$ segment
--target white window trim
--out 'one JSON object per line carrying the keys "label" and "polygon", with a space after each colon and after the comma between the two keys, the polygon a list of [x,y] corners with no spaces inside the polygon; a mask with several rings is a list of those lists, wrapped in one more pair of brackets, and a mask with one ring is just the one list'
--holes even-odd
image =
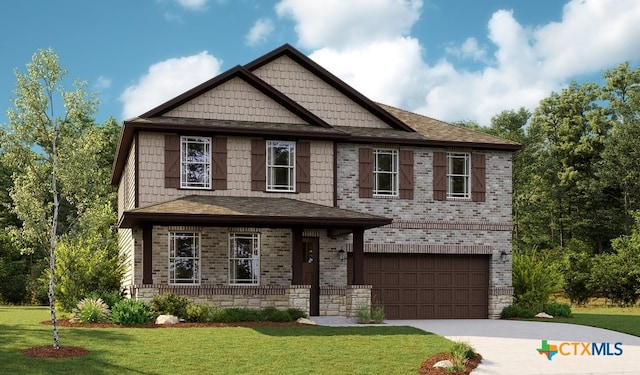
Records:
{"label": "white window trim", "polygon": [[[260,233],[231,232],[228,237],[228,284],[235,286],[239,285],[242,286],[255,286],[260,285],[261,242]],[[247,258],[231,258],[233,240],[237,238],[250,238],[254,241],[253,245],[256,250],[256,254],[252,256],[251,260],[255,263],[255,268],[256,278],[251,280],[253,282],[238,282],[238,278],[232,278],[232,270],[233,262],[238,259],[249,259]]]}
{"label": "white window trim", "polygon": [[[296,192],[296,142],[290,141],[279,141],[271,140],[266,142],[266,161],[265,165],[266,171],[266,190],[269,192]],[[290,156],[289,158],[289,166],[275,165],[271,164],[270,162],[272,158],[271,148],[275,146],[279,146],[281,145],[285,145],[289,147]],[[272,174],[272,168],[287,168],[290,175],[290,183],[288,186],[284,185],[275,185],[273,182],[274,178]]]}
{"label": "white window trim", "polygon": [[[201,242],[201,236],[200,232],[178,231],[170,231],[168,237],[168,252],[167,250],[168,258],[168,283],[171,285],[189,285],[196,286],[200,285],[202,273],[201,252],[202,243]],[[180,258],[193,259],[197,261],[198,265],[197,279],[190,279],[195,281],[193,282],[176,282],[175,276],[172,280],[171,273],[171,266],[175,260]],[[172,242],[175,241],[175,235],[178,234],[187,235],[191,235],[192,237],[197,239],[197,256],[191,257],[185,257],[171,256],[171,249],[173,245]]]}
{"label": "white window trim", "polygon": [[[399,197],[399,153],[397,149],[385,149],[381,148],[373,150],[373,177],[374,181],[373,194],[374,197]],[[393,161],[393,165],[392,163],[393,170],[389,172],[385,171],[378,171],[378,154],[387,154],[392,155]],[[381,190],[378,186],[378,174],[388,174],[392,175],[393,190]]]}
{"label": "white window trim", "polygon": [[[211,189],[212,183],[212,141],[211,137],[183,136],[181,136],[180,141],[180,187],[183,189]],[[208,174],[208,180],[202,185],[193,185],[185,180],[185,174],[183,169],[187,162],[184,159],[185,152],[184,148],[186,144],[191,143],[202,143],[208,145],[208,163],[193,163],[196,164],[205,164]],[[206,140],[206,142],[201,142],[202,140]]]}
{"label": "white window trim", "polygon": [[[447,191],[447,199],[456,200],[467,200],[471,199],[472,184],[472,177],[471,154],[468,152],[449,152],[447,155],[446,175]],[[452,170],[451,163],[453,158],[460,159],[464,159],[465,163],[465,173],[461,174],[454,174],[450,171]],[[466,181],[465,185],[467,188],[465,192],[453,194],[453,177],[463,177]]]}

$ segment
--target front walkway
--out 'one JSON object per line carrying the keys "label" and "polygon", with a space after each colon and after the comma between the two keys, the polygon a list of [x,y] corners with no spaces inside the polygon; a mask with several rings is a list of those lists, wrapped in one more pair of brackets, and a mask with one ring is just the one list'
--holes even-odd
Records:
{"label": "front walkway", "polygon": [[[559,323],[501,320],[389,320],[384,324],[411,326],[441,335],[451,340],[461,340],[470,343],[483,357],[483,361],[473,373],[475,375],[510,375],[514,374],[535,375],[603,374],[632,375],[640,374],[640,337],[592,327]],[[356,320],[336,317],[311,317],[320,325],[356,325]],[[558,353],[548,360],[546,355],[538,353],[537,349],[542,348],[542,340],[547,340],[547,345],[557,345],[562,353]],[[607,346],[611,355],[594,355],[593,346],[586,343],[597,343],[597,352]],[[621,343],[622,355],[616,355],[615,343]]]}

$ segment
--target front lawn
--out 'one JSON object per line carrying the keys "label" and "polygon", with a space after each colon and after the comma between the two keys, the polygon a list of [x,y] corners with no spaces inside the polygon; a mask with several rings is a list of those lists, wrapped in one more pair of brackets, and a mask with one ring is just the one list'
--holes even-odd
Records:
{"label": "front lawn", "polygon": [[37,374],[68,374],[75,373],[98,374],[246,374],[416,374],[422,362],[434,354],[448,350],[451,342],[442,337],[409,327],[383,326],[341,327],[295,326],[200,328],[74,328],[60,327],[60,346],[80,346],[89,350],[90,354],[84,357],[64,359],[28,358],[19,351],[33,346],[51,345],[52,326],[39,323],[50,318],[47,307],[10,307],[0,306],[0,361],[4,373]]}
{"label": "front lawn", "polygon": [[557,318],[552,320],[560,322],[597,327],[625,333],[640,337],[640,308],[636,307],[627,308],[611,307],[597,307],[592,306],[588,307],[573,307],[573,318]]}

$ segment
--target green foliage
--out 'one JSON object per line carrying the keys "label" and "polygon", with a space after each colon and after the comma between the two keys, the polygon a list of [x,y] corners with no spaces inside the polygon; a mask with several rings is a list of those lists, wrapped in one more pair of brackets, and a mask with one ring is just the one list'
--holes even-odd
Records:
{"label": "green foliage", "polygon": [[549,299],[552,293],[558,288],[561,278],[557,271],[555,266],[546,252],[538,252],[535,248],[532,252],[513,251],[513,272],[514,304],[540,312],[543,306]]}
{"label": "green foliage", "polygon": [[14,245],[6,232],[0,232],[0,303],[19,304],[23,302],[27,295],[27,274],[28,266],[26,257],[21,256],[20,252]]}
{"label": "green foliage", "polygon": [[291,321],[296,321],[300,318],[306,318],[307,316],[307,314],[302,310],[298,308],[289,308],[286,310],[289,315],[291,319]]}
{"label": "green foliage", "polygon": [[60,242],[57,251],[56,274],[56,289],[57,301],[62,310],[69,311],[76,305],[79,300],[93,292],[101,296],[119,289],[123,271],[123,264],[119,257],[117,247],[115,243],[104,242],[99,239],[86,238]]}
{"label": "green foliage", "polygon": [[510,305],[502,309],[501,315],[501,319],[505,319],[520,318],[526,319],[533,318],[536,314],[533,310],[529,308],[516,305]]}
{"label": "green foliage", "polygon": [[261,310],[261,314],[262,316],[261,320],[275,322],[287,322],[291,321],[291,317],[286,310],[280,310],[274,307],[268,307]]}
{"label": "green foliage", "polygon": [[121,291],[117,290],[110,290],[112,291],[99,292],[95,291],[88,294],[86,298],[91,298],[96,299],[100,298],[105,304],[111,308],[118,302],[124,299]]}
{"label": "green foliage", "polygon": [[564,250],[564,254],[560,264],[560,271],[563,277],[563,287],[564,295],[573,303],[580,305],[584,305],[594,293],[591,280],[593,257],[589,252],[588,247],[583,243],[572,239]]}
{"label": "green foliage", "polygon": [[253,322],[265,321],[276,322],[291,322],[303,317],[307,316],[302,310],[295,308],[290,308],[286,310],[280,310],[274,307],[269,307],[262,309],[236,308],[225,308],[211,307],[206,304],[197,304],[189,302],[186,307],[186,315],[185,320],[189,322],[213,322],[220,323]]}
{"label": "green foliage", "polygon": [[115,304],[112,309],[111,316],[112,322],[116,324],[125,325],[145,324],[150,322],[154,319],[154,315],[149,306],[149,305],[142,301],[138,301],[130,299],[123,299]]}
{"label": "green foliage", "polygon": [[357,306],[356,311],[356,316],[359,323],[361,323],[365,324],[370,322],[371,320],[371,308],[367,305],[360,305],[362,306]]}
{"label": "green foliage", "polygon": [[453,366],[451,370],[456,372],[465,370],[465,360],[472,358],[475,354],[475,350],[469,343],[461,341],[454,341],[454,342],[449,350],[449,354],[453,355]]}
{"label": "green foliage", "polygon": [[186,311],[184,319],[188,322],[208,322],[213,321],[215,315],[214,309],[207,304],[196,304],[192,302],[189,302],[186,307]]}
{"label": "green foliage", "polygon": [[554,317],[571,317],[572,315],[571,308],[569,304],[564,303],[552,302],[547,302],[543,307],[543,312],[544,312]]}
{"label": "green foliage", "polygon": [[371,317],[374,323],[378,324],[382,324],[385,320],[385,316],[384,307],[380,305],[377,305],[372,308]]}
{"label": "green foliage", "polygon": [[181,297],[172,293],[167,293],[163,294],[159,294],[154,296],[151,302],[151,307],[154,312],[159,315],[172,315],[176,316],[180,318],[186,319],[187,315],[187,307],[190,303],[188,299],[184,297]]}
{"label": "green foliage", "polygon": [[110,313],[109,306],[101,299],[86,298],[81,300],[73,310],[71,314],[71,322],[90,323],[97,323],[109,321],[110,317]]}

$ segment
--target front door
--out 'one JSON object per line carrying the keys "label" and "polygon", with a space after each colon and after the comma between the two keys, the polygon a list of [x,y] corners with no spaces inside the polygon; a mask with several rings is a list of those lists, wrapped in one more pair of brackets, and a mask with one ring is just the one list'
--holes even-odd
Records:
{"label": "front door", "polygon": [[303,237],[303,254],[302,258],[303,262],[303,281],[305,285],[311,285],[310,294],[310,316],[319,316],[319,239],[316,237]]}

